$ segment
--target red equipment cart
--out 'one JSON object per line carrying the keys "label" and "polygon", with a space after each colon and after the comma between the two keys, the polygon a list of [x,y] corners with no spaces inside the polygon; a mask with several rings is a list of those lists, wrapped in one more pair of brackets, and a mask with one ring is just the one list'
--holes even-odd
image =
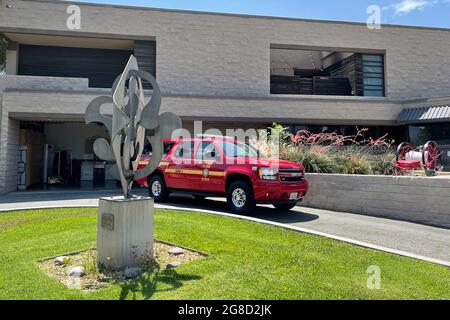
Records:
{"label": "red equipment cart", "polygon": [[396,164],[397,170],[397,175],[408,173],[421,168],[425,169],[426,175],[429,176],[435,176],[440,169],[440,164],[439,166],[438,161],[442,153],[440,151],[436,142],[434,141],[429,141],[425,144],[422,152],[415,150],[410,143],[405,142],[399,145],[397,149],[397,160]]}

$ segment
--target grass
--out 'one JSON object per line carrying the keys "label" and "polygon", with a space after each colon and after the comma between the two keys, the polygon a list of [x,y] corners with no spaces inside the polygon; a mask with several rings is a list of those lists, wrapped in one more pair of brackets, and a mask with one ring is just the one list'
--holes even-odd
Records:
{"label": "grass", "polygon": [[[93,293],[84,293],[78,290],[68,288],[59,282],[48,277],[37,266],[36,261],[43,258],[89,248],[95,245],[96,233],[96,209],[53,209],[0,214],[0,299],[450,299],[450,269],[424,262],[357,247],[336,241],[245,221],[205,214],[164,210],[155,210],[155,237],[213,254],[209,257],[183,265],[170,273],[156,273],[123,283],[118,283]],[[381,268],[381,290],[367,290],[367,268],[374,264]]]}

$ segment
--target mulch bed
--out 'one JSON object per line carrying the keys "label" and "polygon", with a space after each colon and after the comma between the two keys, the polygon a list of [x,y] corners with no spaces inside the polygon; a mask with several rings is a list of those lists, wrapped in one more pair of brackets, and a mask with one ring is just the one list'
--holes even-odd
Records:
{"label": "mulch bed", "polygon": [[[90,249],[84,251],[62,255],[64,259],[64,265],[55,264],[55,257],[42,260],[37,262],[38,266],[50,277],[55,279],[61,282],[69,288],[82,290],[86,292],[92,292],[106,287],[114,283],[124,283],[127,281],[133,281],[133,279],[126,279],[124,270],[119,271],[104,269],[98,270],[96,262],[96,249]],[[192,261],[205,258],[208,254],[157,240],[154,240],[154,259],[150,262],[140,266],[142,272],[141,276],[161,272],[165,272],[173,268],[169,264],[174,263],[183,265]],[[80,266],[84,267],[86,274],[80,278],[80,277],[69,276],[69,271],[76,266]],[[176,251],[182,251],[182,254],[172,254],[168,252],[172,249],[179,249]]]}

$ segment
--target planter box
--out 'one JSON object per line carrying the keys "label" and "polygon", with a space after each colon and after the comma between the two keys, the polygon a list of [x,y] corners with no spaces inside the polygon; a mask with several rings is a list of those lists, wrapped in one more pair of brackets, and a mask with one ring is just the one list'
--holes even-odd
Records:
{"label": "planter box", "polygon": [[419,223],[448,228],[450,228],[450,177],[411,177],[347,175],[321,174],[308,174],[307,179],[310,184],[310,189],[303,204],[308,207],[347,212],[382,217]]}

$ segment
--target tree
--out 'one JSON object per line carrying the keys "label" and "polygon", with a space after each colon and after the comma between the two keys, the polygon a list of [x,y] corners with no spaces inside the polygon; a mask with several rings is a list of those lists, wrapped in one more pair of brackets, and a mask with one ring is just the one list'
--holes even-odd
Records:
{"label": "tree", "polygon": [[6,57],[7,43],[6,39],[0,36],[0,75],[2,75],[5,73]]}

